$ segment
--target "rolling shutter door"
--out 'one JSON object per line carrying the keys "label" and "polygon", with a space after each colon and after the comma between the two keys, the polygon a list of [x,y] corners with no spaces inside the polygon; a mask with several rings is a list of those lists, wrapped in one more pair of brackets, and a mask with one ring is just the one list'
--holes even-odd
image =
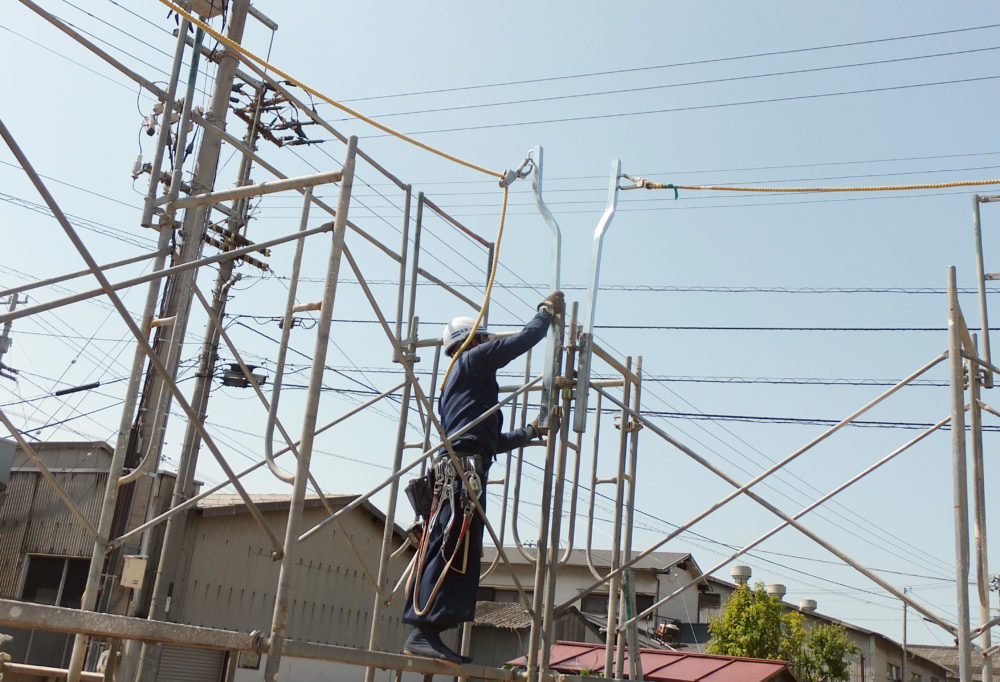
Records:
{"label": "rolling shutter door", "polygon": [[158,673],[156,678],[157,682],[221,682],[225,668],[226,652],[222,651],[164,645],[161,651]]}

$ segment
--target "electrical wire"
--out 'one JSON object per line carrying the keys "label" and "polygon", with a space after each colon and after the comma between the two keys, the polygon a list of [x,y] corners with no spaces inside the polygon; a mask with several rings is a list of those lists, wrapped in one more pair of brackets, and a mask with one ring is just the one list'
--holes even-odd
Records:
{"label": "electrical wire", "polygon": [[[889,86],[856,89],[830,92],[744,100],[737,101],[621,112],[493,123],[408,131],[408,135],[424,135],[550,124],[613,119],[661,114],[711,110],[743,106],[813,100],[853,95],[903,91],[938,86],[980,83],[998,79],[1000,75],[985,76]],[[386,136],[375,134],[372,139]]]}
{"label": "electrical wire", "polygon": [[[600,90],[566,94],[507,100],[501,101],[419,109],[397,112],[387,112],[376,115],[376,118],[384,118],[470,110],[523,104],[527,104],[612,95],[620,95],[647,92],[682,87],[716,84],[794,75],[798,75],[905,62],[988,52],[998,50],[1000,46],[988,47],[852,63],[828,66],[789,70],[682,82],[606,90]],[[335,121],[345,121],[350,119],[343,118]]]}
{"label": "electrical wire", "polygon": [[999,23],[986,25],[882,38],[878,39],[828,44],[808,47],[753,53],[731,56],[654,65],[607,70],[565,75],[463,86],[354,98],[343,100],[349,102],[354,102],[432,94],[438,94],[481,89],[605,76],[691,66],[712,64],[776,56],[782,56],[849,47],[880,44],[898,41],[993,29],[1000,27]]}

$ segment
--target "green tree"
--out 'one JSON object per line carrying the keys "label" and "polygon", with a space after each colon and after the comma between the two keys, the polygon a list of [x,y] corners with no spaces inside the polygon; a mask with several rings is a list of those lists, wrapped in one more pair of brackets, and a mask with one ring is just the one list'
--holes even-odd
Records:
{"label": "green tree", "polygon": [[805,618],[797,611],[787,611],[778,599],[767,594],[761,582],[750,588],[743,586],[738,587],[718,617],[709,624],[710,641],[707,652],[715,654],[787,661],[802,682],[845,682],[848,678],[848,657],[858,652],[859,648],[849,640],[845,629],[838,624],[820,625],[808,629],[804,627]]}

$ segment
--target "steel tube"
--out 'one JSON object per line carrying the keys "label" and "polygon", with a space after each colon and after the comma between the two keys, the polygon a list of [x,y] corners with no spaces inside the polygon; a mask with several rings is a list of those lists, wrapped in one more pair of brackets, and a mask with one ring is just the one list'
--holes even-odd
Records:
{"label": "steel tube", "polygon": [[[934,367],[947,357],[947,353],[943,353],[893,386],[837,424],[832,427],[769,468],[750,481],[740,486],[717,502],[649,547],[631,560],[624,568],[629,568],[639,561],[647,557],[668,541],[741,494],[748,494],[749,489],[789,463],[806,451],[884,400],[898,390]],[[725,474],[720,472],[689,448],[667,434],[661,429],[641,415],[634,415],[642,424],[689,456],[728,481],[732,480]],[[598,388],[598,393],[621,407],[620,401]],[[607,577],[582,590],[588,593],[602,584]],[[575,602],[575,598],[560,605],[560,609]]]}
{"label": "steel tube", "polygon": [[543,471],[542,489],[539,504],[539,528],[535,556],[534,591],[532,596],[531,615],[532,624],[529,634],[529,642],[527,654],[527,681],[532,682],[538,678],[539,670],[547,667],[548,656],[543,652],[541,664],[539,660],[539,648],[541,643],[545,643],[543,631],[544,625],[542,618],[547,571],[546,566],[548,558],[548,533],[550,517],[555,446],[555,440],[550,438],[547,442]]}
{"label": "steel tube", "polygon": [[[986,292],[986,276],[984,262],[980,210],[981,196],[975,193],[972,197],[973,209],[973,221],[975,256],[978,291],[978,298],[980,317],[980,334],[982,341],[983,356],[987,363],[991,363],[988,311]],[[994,379],[992,370],[987,374],[984,384],[984,388],[992,388]]]}
{"label": "steel tube", "polygon": [[[304,239],[299,239],[296,244],[285,309],[281,326],[282,330],[276,363],[275,373],[272,382],[272,392],[265,429],[264,444],[265,459],[269,469],[274,476],[287,483],[293,482],[295,477],[280,470],[274,462],[273,445],[273,434],[274,426],[277,421],[277,412],[283,378],[285,360],[293,323],[293,315],[304,248]],[[312,188],[308,187],[305,191],[300,219],[299,231],[302,232],[307,228]]]}
{"label": "steel tube", "polygon": [[348,143],[333,232],[324,287],[323,304],[320,311],[307,396],[304,411],[301,442],[299,447],[296,471],[286,527],[281,564],[274,604],[270,636],[270,649],[265,667],[264,678],[266,682],[277,682],[287,622],[294,566],[298,556],[298,527],[302,517],[306,483],[308,476],[330,335],[330,329],[346,229],[346,219],[350,202],[357,143],[357,138],[352,136]]}
{"label": "steel tube", "polygon": [[961,354],[963,340],[961,331],[965,327],[956,291],[954,266],[949,266],[947,273],[947,287],[950,393],[952,424],[951,429],[955,547],[956,594],[956,609],[959,675],[960,682],[971,682],[971,639],[969,631],[969,598],[968,591],[969,569],[969,531],[966,456],[963,360]]}
{"label": "steel tube", "polygon": [[[560,537],[564,495],[566,464],[569,434],[570,394],[565,394],[562,399],[561,419],[556,423],[554,414],[550,423],[550,440],[555,434],[553,428],[558,423],[559,429],[558,433],[553,490],[548,552],[546,569],[544,610],[541,617],[544,624],[544,640],[547,645],[540,666],[542,679],[548,676],[551,646],[555,643],[555,622],[554,605],[557,586],[557,571],[560,560]],[[552,372],[559,372],[561,367],[563,329],[561,324],[554,324],[550,330],[555,351],[546,353],[546,361],[552,360]],[[574,371],[573,352],[572,348],[568,351],[563,378],[568,382],[572,380]],[[577,320],[573,319],[569,328],[574,329]],[[550,389],[555,377],[554,373],[550,375]]]}
{"label": "steel tube", "polygon": [[211,649],[251,651],[257,648],[258,643],[255,635],[225,630],[162,622],[155,622],[139,618],[93,612],[8,599],[0,599],[0,625],[14,627],[29,627],[47,631],[84,633],[97,636],[150,640],[157,640],[164,643]]}
{"label": "steel tube", "polygon": [[322,184],[341,182],[344,174],[342,171],[328,171],[319,173],[264,182],[253,185],[240,186],[218,191],[192,195],[175,199],[167,203],[167,208],[175,210],[208,205],[220,202],[252,197],[281,191],[310,188]]}
{"label": "steel tube", "polygon": [[[192,507],[205,498],[228,486],[230,482],[226,480],[213,486],[181,503],[174,506],[162,514],[147,521],[139,526],[111,541],[110,545],[114,547],[123,544],[133,537],[167,520],[174,515],[181,513]],[[351,417],[399,390],[405,383],[401,383],[358,406],[316,430],[317,435]],[[266,461],[261,460],[236,474],[238,479],[264,466]],[[277,451],[275,457],[293,450],[300,443],[296,442]]]}
{"label": "steel tube", "polygon": [[[34,289],[61,283],[73,279],[92,273],[88,268],[79,271],[34,282],[24,285],[0,291],[0,299],[12,295],[17,295]],[[166,256],[168,252],[164,250],[158,250],[129,258],[117,261],[100,266],[102,272],[144,261],[159,256]],[[4,322],[5,316],[0,316],[0,322]]]}
{"label": "steel tube", "polygon": [[588,510],[588,522],[586,535],[585,554],[588,568],[593,576],[598,580],[598,585],[603,583],[604,579],[594,564],[592,554],[592,544],[597,487],[599,483],[597,469],[600,435],[600,422],[602,415],[602,393],[598,392],[595,409],[595,416],[593,440],[590,492]]}
{"label": "steel tube", "polygon": [[969,361],[973,364],[983,368],[993,373],[1000,373],[1000,369],[979,356],[976,352],[970,352],[962,349],[961,353],[962,357]]}
{"label": "steel tube", "polygon": [[589,392],[589,383],[592,355],[593,332],[596,308],[603,242],[616,210],[618,195],[618,181],[621,171],[621,159],[614,159],[611,164],[611,170],[606,208],[594,231],[592,246],[587,295],[583,317],[583,329],[579,339],[580,348],[574,411],[574,430],[581,433],[585,430]]}
{"label": "steel tube", "polygon": [[[522,557],[529,562],[534,562],[536,557],[524,547],[520,537],[519,525],[520,489],[521,485],[524,451],[524,446],[517,450],[515,458],[516,462],[516,470],[514,474],[514,484],[511,505],[511,532],[515,546]],[[529,350],[525,359],[523,383],[527,383],[530,376],[530,361],[531,351]],[[521,404],[527,409],[527,392],[524,392]],[[510,458],[508,458],[507,472],[510,476]],[[507,487],[505,483],[505,491]]]}
{"label": "steel tube", "polygon": [[[124,281],[107,285],[110,291],[117,291],[218,262],[234,259],[261,249],[333,230],[333,223],[331,222],[301,233],[294,233],[207,257],[162,269]],[[99,288],[75,294],[43,304],[19,309],[14,312],[0,315],[0,322],[16,319],[92,298],[105,294],[105,289]]]}
{"label": "steel tube", "polygon": [[[623,388],[621,405],[618,456],[615,480],[614,514],[611,551],[611,568],[608,592],[607,630],[605,640],[605,660],[604,677],[621,676],[622,669],[618,668],[624,664],[618,634],[618,629],[610,624],[618,622],[619,599],[621,587],[621,571],[617,570],[622,566],[622,523],[624,500],[624,489],[627,461],[627,439],[628,408],[631,398],[631,383],[626,383]],[[631,372],[631,357],[627,357],[625,365]]]}
{"label": "steel tube", "polygon": [[417,283],[417,275],[419,268],[419,260],[421,249],[421,240],[423,228],[423,210],[425,202],[425,196],[423,192],[418,192],[415,221],[413,233],[413,250],[411,260],[410,284],[406,312],[406,319],[411,321],[415,314]]}
{"label": "steel tube", "polygon": [[[170,119],[175,106],[176,90],[190,23],[186,18],[182,18],[178,31],[174,59],[163,102],[164,104],[162,118],[150,171],[150,177],[144,202],[140,226],[153,227],[152,218],[157,194],[159,190],[164,151],[170,143]],[[193,99],[190,95],[185,98],[183,109],[190,113]],[[193,48],[197,51],[201,46],[200,40]],[[197,64],[197,59],[193,57],[192,62]]]}
{"label": "steel tube", "polygon": [[[986,625],[991,619],[989,596],[989,575],[987,542],[985,475],[983,453],[982,412],[980,397],[980,384],[985,385],[985,381],[981,381],[979,368],[974,363],[968,362],[969,407],[972,471],[973,531],[975,547],[975,560],[977,595],[979,602],[979,633],[969,633],[971,637],[980,636],[979,647],[985,651],[992,645],[990,627]],[[992,662],[984,655],[981,670],[982,680],[992,680]],[[977,341],[974,334],[973,342]]]}
{"label": "steel tube", "polygon": [[[390,483],[377,578],[371,617],[372,622],[368,648],[373,651],[377,650],[380,643],[381,615],[383,605],[382,592],[388,580],[388,563],[395,526],[396,509],[399,492],[399,478]],[[407,427],[410,398],[410,385],[408,381],[404,386],[401,399],[392,469],[394,473],[401,468]],[[407,338],[412,338],[417,334],[418,322],[417,318],[411,318],[407,334]],[[412,346],[407,354],[399,358],[400,363],[407,363],[412,368],[414,357]],[[375,667],[368,667],[365,671],[365,682],[373,682],[375,674]]]}
{"label": "steel tube", "polygon": [[403,303],[406,285],[406,266],[409,249],[410,212],[412,200],[412,187],[407,185],[405,191],[405,197],[401,238],[399,269],[397,292],[397,299],[395,323],[396,340],[401,341],[403,312]]}
{"label": "steel tube", "polygon": [[[561,233],[558,224],[542,198],[543,147],[537,146],[529,150],[527,158],[531,160],[534,167],[532,178],[532,189],[537,209],[542,216],[551,233],[550,252],[550,280],[549,285],[552,292],[560,289],[561,275]],[[540,425],[547,428],[551,413],[555,399],[554,378],[558,371],[557,364],[561,352],[558,346],[562,338],[557,338],[555,328],[550,326],[546,345],[547,351],[545,357],[543,386],[541,400]]]}
{"label": "steel tube", "polygon": [[[623,532],[623,563],[628,564],[631,559],[635,504],[637,481],[638,440],[639,428],[633,428],[631,418],[627,423],[623,421],[622,430],[628,432],[629,447],[627,480],[628,484],[627,497],[625,505],[625,520]],[[628,588],[624,595],[626,602],[625,620],[632,621],[626,634],[629,648],[630,674],[631,679],[643,679],[640,671],[641,661],[638,640],[638,624],[633,619],[635,612],[635,594],[629,579],[630,575],[627,569],[623,577]],[[632,412],[640,413],[642,359],[640,355],[636,360],[635,369],[636,382],[632,402]],[[624,656],[621,656],[622,670],[615,673],[621,678],[624,667]]]}
{"label": "steel tube", "polygon": [[[193,292],[202,304],[209,319],[209,323],[226,343],[228,349],[237,361],[244,375],[251,383],[257,396],[264,407],[270,412],[270,406],[260,387],[252,379],[251,373],[240,353],[224,328],[221,322],[197,287],[195,285]],[[343,536],[346,544],[361,568],[364,576],[378,592],[374,577],[350,536],[345,530]],[[321,502],[329,515],[335,513],[322,489],[319,483],[310,471],[307,475],[309,483],[316,492]],[[291,451],[297,458],[296,445],[280,420],[274,418],[273,425],[277,427],[288,445],[279,452]],[[333,426],[330,424],[314,431],[314,436]],[[344,532],[343,527],[338,521],[338,527]],[[265,442],[271,437],[267,434]],[[272,464],[274,456],[272,452]]]}
{"label": "steel tube", "polygon": [[[635,616],[634,621],[653,613],[659,607],[698,583],[702,578],[713,573],[790,525],[794,525],[792,521],[797,520],[915,445],[951,421],[950,416],[941,420],[876,462],[799,511],[788,520],[784,521],[714,566],[706,570],[645,610]],[[904,602],[913,606],[931,621],[951,632],[955,631],[946,621],[918,605],[903,592],[898,591],[866,568],[860,567],[859,571],[868,578],[902,598]],[[683,530],[679,528],[671,532],[669,539],[680,534]]]}

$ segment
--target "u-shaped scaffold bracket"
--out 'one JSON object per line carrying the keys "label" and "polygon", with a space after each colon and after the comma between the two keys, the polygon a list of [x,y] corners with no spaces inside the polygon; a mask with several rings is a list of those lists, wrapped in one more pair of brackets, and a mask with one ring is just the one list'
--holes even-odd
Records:
{"label": "u-shaped scaffold bracket", "polygon": [[579,355],[574,404],[574,431],[581,433],[586,429],[587,411],[592,355],[592,342],[603,242],[606,233],[610,225],[616,209],[619,190],[619,180],[621,172],[621,159],[613,159],[611,166],[608,200],[605,210],[594,231],[586,305],[581,333],[579,339]]}
{"label": "u-shaped scaffold bracket", "polygon": [[[553,292],[560,288],[561,274],[561,232],[556,220],[542,198],[543,149],[540,145],[529,150],[527,157],[533,166],[532,188],[537,208],[552,232],[550,255],[550,288]],[[549,427],[557,392],[553,390],[555,376],[559,370],[559,360],[562,331],[550,325],[547,336],[540,407],[540,426]]]}

